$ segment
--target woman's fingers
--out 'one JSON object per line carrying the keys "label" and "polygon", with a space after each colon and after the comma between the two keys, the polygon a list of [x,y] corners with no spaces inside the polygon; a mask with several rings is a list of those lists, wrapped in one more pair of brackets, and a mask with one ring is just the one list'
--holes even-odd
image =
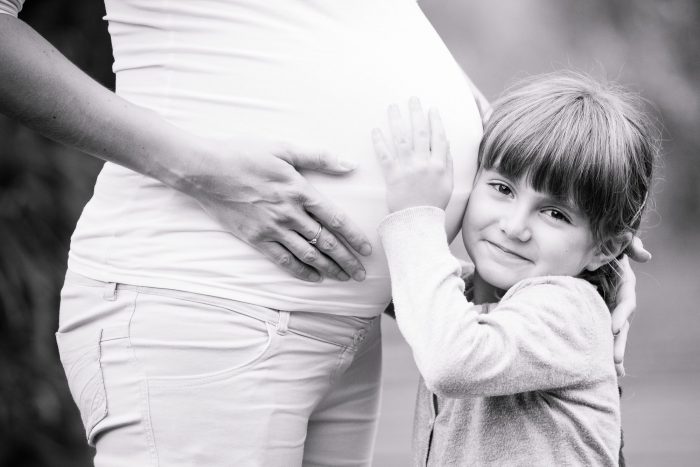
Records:
{"label": "woman's fingers", "polygon": [[[332,260],[322,252],[322,249],[328,249],[328,244],[333,241],[334,237],[324,229],[321,229],[321,233],[317,239],[318,227],[312,234],[290,231],[283,239],[284,245],[295,257],[307,266],[314,268],[324,276],[337,279],[343,281],[349,280],[350,276],[346,273]],[[308,240],[313,238],[317,238],[316,243],[312,245]]]}
{"label": "woman's fingers", "polygon": [[635,236],[630,244],[627,248],[625,252],[631,259],[637,262],[644,263],[650,260],[652,257],[651,253],[645,249],[642,242],[640,238]]}
{"label": "woman's fingers", "polygon": [[258,250],[269,259],[280,267],[299,279],[311,282],[319,282],[322,276],[313,268],[305,264],[301,261],[285,247],[273,241],[265,241],[255,245]]}
{"label": "woman's fingers", "polygon": [[[371,255],[372,248],[368,239],[356,225],[348,219],[346,215],[335,206],[319,194],[303,177],[301,182],[294,193],[294,199],[288,200],[303,209],[295,209],[292,205],[286,208],[287,219],[286,226],[301,233],[308,240],[312,239],[316,233],[305,232],[309,225],[322,225],[324,228],[322,238],[317,242],[316,249],[322,244],[324,253],[341,269],[336,270],[332,264],[322,259],[320,267],[314,255],[305,255],[297,246],[290,244],[289,237],[273,239],[292,251],[300,252],[298,258],[305,262],[304,258],[308,257],[314,267],[332,277],[341,278],[347,275],[357,280],[363,280],[365,276],[365,270],[361,263],[351,251],[350,247],[363,256]],[[310,168],[327,172],[329,159],[317,158],[310,158],[297,151],[286,151],[295,157],[295,168]],[[341,163],[350,164],[346,160]]]}
{"label": "woman's fingers", "polygon": [[304,150],[292,147],[288,145],[284,145],[277,151],[273,153],[274,156],[288,163],[298,170],[303,169],[308,170],[312,170],[329,174],[340,175],[347,173],[355,169],[357,165],[355,162],[330,155],[323,152]]}
{"label": "woman's fingers", "polygon": [[[351,277],[359,281],[364,280],[366,274],[362,264],[351,250],[351,247],[364,255],[370,255],[372,250],[368,240],[339,210],[326,201],[307,184],[307,192],[274,206],[277,213],[266,220],[266,225],[260,226],[247,236],[251,245],[255,247],[281,267],[297,277],[309,281],[317,281],[322,280],[318,273],[341,280],[347,280]],[[315,238],[316,242],[312,245],[308,242]],[[269,219],[277,219],[273,224]]]}
{"label": "woman's fingers", "polygon": [[614,335],[620,333],[623,327],[632,317],[636,309],[636,277],[631,267],[626,254],[620,261],[620,273],[621,277],[620,284],[617,291],[616,305],[612,313],[612,331]]}
{"label": "woman's fingers", "polygon": [[412,130],[413,148],[416,154],[430,156],[430,133],[428,123],[420,101],[417,97],[412,97],[409,101],[409,112]]}
{"label": "woman's fingers", "polygon": [[[298,225],[294,228],[305,245],[294,242],[297,246],[292,251],[299,252],[299,259],[319,270],[327,277],[333,277],[342,281],[348,280],[351,276],[358,281],[364,279],[365,273],[363,266],[358,260],[338,239],[334,233],[323,227],[315,220],[311,220],[311,222]],[[285,244],[292,245],[291,241],[285,240]],[[309,243],[311,239],[316,239],[314,244]],[[315,250],[318,254],[311,252],[309,248]],[[345,264],[345,269],[338,264]]]}
{"label": "woman's fingers", "polygon": [[627,343],[627,339],[631,320],[636,309],[636,277],[630,265],[629,260],[626,255],[620,261],[620,268],[621,280],[617,292],[617,303],[612,313],[612,332],[614,336],[614,360],[616,369],[618,376],[624,376],[624,369],[623,362]]}
{"label": "woman's fingers", "polygon": [[627,343],[627,339],[630,325],[629,326],[629,322],[626,322],[621,329],[619,334],[615,336],[614,341],[614,359],[616,370],[618,376],[625,376],[624,363],[624,357]]}
{"label": "woman's fingers", "polygon": [[[366,273],[363,266],[351,249],[366,257],[371,254],[372,248],[368,239],[362,232],[342,211],[327,200],[319,193],[302,177],[296,177],[295,189],[286,191],[292,194],[275,209],[281,210],[280,221],[271,230],[270,240],[279,244],[292,253],[297,260],[329,277],[345,280],[347,276],[359,281],[364,280]],[[322,226],[323,230],[315,245],[308,244],[308,240],[313,239],[318,232],[317,226]],[[307,270],[300,271],[291,270],[297,277],[307,274]],[[293,267],[297,266],[295,262],[290,262]],[[282,234],[287,231],[291,234]]]}
{"label": "woman's fingers", "polygon": [[[307,190],[301,195],[302,207],[320,224],[324,227],[323,238],[323,252],[340,266],[342,270],[357,280],[364,280],[365,272],[361,263],[345,244],[346,243],[354,250],[362,255],[367,256],[372,253],[372,248],[368,239],[356,225],[348,219],[345,214],[326,200],[309,185],[307,185]],[[308,224],[308,220],[303,219],[298,219],[296,225]]]}
{"label": "woman's fingers", "polygon": [[[293,275],[305,280],[316,281],[321,279],[320,272],[342,280],[346,275],[361,280],[365,277],[364,268],[352,250],[366,256],[371,254],[372,248],[368,239],[356,225],[347,220],[344,213],[321,196],[297,170],[302,168],[338,174],[347,173],[353,169],[352,163],[320,152],[302,151],[288,144],[252,138],[248,139],[217,142],[206,148],[211,156],[206,164],[197,165],[199,171],[191,176],[198,183],[190,183],[186,192],[195,198],[206,212],[237,238],[260,251],[268,258]],[[321,238],[327,251],[322,254],[317,246],[307,244],[316,235],[320,223],[326,233]],[[235,164],[231,164],[232,148],[240,148],[235,154]]]}

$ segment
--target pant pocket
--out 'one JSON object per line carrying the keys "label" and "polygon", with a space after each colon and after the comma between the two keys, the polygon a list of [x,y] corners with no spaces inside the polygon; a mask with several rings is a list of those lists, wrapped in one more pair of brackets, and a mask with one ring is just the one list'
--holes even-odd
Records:
{"label": "pant pocket", "polygon": [[107,416],[108,411],[104,381],[100,360],[101,356],[100,340],[102,331],[100,331],[86,340],[84,335],[77,335],[70,332],[66,333],[56,332],[56,338],[61,362],[65,372],[72,397],[79,409],[81,417],[86,433],[87,443],[94,447],[94,427]]}
{"label": "pant pocket", "polygon": [[275,337],[274,326],[261,319],[257,319],[229,308],[177,297],[140,293],[136,301],[129,329],[129,340],[135,359],[146,375],[150,386],[185,386],[207,384],[253,368],[271,354]]}

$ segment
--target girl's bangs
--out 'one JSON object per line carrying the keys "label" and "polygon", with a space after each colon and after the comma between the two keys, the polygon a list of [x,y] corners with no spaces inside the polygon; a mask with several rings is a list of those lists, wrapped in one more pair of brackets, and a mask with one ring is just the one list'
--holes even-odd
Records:
{"label": "girl's bangs", "polygon": [[587,214],[593,207],[601,205],[610,199],[611,179],[600,175],[607,172],[598,164],[603,161],[584,147],[558,140],[557,135],[543,133],[539,135],[530,135],[522,140],[514,138],[499,142],[483,155],[482,167],[489,169],[496,169],[512,180],[525,179],[534,189],[576,206]]}

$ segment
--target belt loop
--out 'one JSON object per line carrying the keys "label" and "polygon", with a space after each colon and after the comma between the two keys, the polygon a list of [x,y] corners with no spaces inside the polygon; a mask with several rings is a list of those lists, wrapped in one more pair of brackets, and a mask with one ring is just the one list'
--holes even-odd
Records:
{"label": "belt loop", "polygon": [[117,284],[113,282],[112,282],[105,284],[103,291],[103,296],[104,300],[111,301],[115,301],[116,299],[116,294]]}
{"label": "belt loop", "polygon": [[290,317],[290,311],[280,311],[279,314],[277,326],[277,333],[280,335],[285,335],[288,331],[288,325]]}

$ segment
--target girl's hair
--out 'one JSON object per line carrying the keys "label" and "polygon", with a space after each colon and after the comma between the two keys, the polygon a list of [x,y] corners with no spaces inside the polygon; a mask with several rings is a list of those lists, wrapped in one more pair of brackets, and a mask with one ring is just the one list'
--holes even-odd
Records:
{"label": "girl's hair", "polygon": [[[647,204],[658,147],[656,132],[641,109],[640,100],[613,84],[599,83],[586,76],[569,72],[543,75],[526,80],[509,89],[495,104],[479,148],[479,168],[495,168],[512,178],[526,177],[533,188],[574,204],[588,217],[596,243],[610,253],[627,233],[635,234],[639,227],[643,211]],[[593,272],[586,271],[580,275],[596,286],[608,305],[614,304],[619,278],[619,263],[615,260]]]}

